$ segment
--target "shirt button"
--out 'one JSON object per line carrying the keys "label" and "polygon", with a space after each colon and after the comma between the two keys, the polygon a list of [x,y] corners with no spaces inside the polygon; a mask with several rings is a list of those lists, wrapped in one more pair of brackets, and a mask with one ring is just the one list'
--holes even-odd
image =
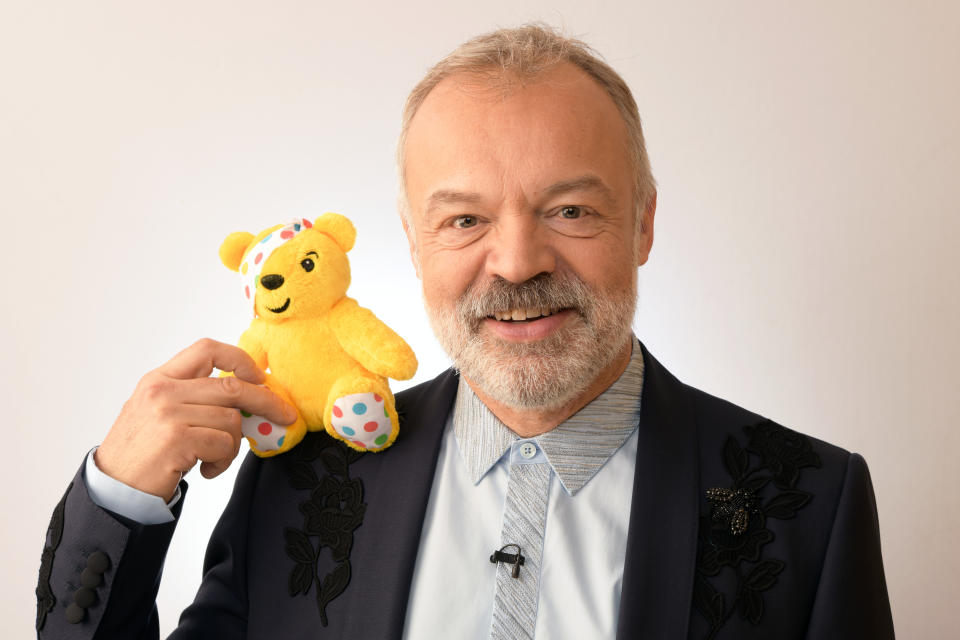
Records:
{"label": "shirt button", "polygon": [[520,446],[519,451],[521,456],[526,459],[530,459],[534,457],[537,453],[537,449],[536,445],[530,442],[525,442]]}

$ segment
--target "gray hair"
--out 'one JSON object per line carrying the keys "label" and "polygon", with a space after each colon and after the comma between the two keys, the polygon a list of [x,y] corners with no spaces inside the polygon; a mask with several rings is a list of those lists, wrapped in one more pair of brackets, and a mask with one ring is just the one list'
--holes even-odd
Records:
{"label": "gray hair", "polygon": [[637,233],[644,231],[644,214],[656,196],[656,184],[651,171],[637,106],[629,88],[621,76],[584,42],[564,36],[548,26],[536,22],[515,28],[502,29],[478,36],[464,43],[432,67],[410,93],[404,107],[397,156],[400,184],[399,209],[406,223],[410,224],[410,204],[406,193],[405,148],[410,123],[429,93],[445,78],[460,73],[479,75],[492,81],[504,83],[510,80],[529,81],[562,63],[571,63],[590,75],[610,96],[624,121],[628,138],[628,152],[634,168],[634,196]]}

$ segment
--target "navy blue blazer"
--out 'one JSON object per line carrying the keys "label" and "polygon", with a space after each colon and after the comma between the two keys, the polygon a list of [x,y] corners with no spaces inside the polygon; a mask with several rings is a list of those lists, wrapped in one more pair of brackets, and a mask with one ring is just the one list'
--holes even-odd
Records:
{"label": "navy blue blazer", "polygon": [[[876,506],[867,468],[862,457],[790,430],[679,382],[643,348],[645,367],[636,468],[632,499],[617,638],[622,639],[888,639],[894,635],[882,564]],[[201,587],[171,638],[400,639],[421,532],[445,421],[454,401],[458,375],[448,370],[433,380],[397,394],[402,435],[389,451],[377,455],[356,453],[322,433],[311,434],[291,452],[274,458],[245,457],[226,509],[209,540]],[[177,523],[143,526],[92,504],[79,472],[53,514],[43,553],[38,588],[37,637],[151,639],[159,636],[155,600],[166,550]]]}

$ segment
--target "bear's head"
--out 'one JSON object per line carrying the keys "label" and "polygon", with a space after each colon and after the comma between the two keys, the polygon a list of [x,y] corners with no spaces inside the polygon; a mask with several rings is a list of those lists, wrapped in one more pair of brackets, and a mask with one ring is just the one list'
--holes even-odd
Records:
{"label": "bear's head", "polygon": [[352,223],[344,216],[334,213],[325,213],[313,222],[304,219],[266,229],[255,236],[247,232],[232,233],[222,243],[219,254],[224,265],[242,275],[245,298],[253,305],[255,315],[269,322],[277,322],[320,315],[328,310],[345,295],[350,283],[350,267],[346,254],[353,246],[357,232]]}

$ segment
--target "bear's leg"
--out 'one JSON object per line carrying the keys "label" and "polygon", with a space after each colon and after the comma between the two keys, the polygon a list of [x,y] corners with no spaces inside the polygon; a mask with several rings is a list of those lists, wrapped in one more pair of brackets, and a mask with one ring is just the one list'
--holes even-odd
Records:
{"label": "bear's leg", "polygon": [[[305,421],[298,411],[297,419],[293,424],[285,426],[273,423],[264,418],[241,411],[242,417],[242,433],[247,439],[251,449],[255,454],[261,457],[270,457],[287,451],[300,442],[303,438],[307,430]],[[294,404],[286,392],[276,383],[271,374],[267,374],[265,386],[290,404]]]}
{"label": "bear's leg", "polygon": [[325,410],[324,421],[328,434],[345,442],[352,448],[359,451],[379,451],[391,445],[398,435],[398,420],[393,396],[385,379],[378,376],[351,375],[337,380],[331,388]]}

